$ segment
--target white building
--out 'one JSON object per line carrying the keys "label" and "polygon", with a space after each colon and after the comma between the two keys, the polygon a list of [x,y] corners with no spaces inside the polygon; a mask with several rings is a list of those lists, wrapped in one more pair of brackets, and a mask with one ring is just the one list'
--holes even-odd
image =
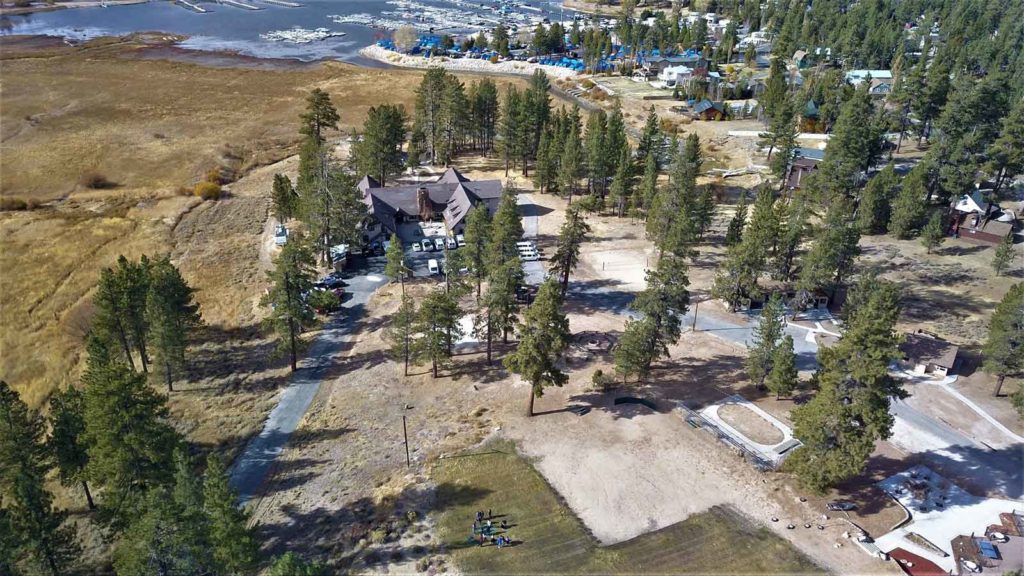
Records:
{"label": "white building", "polygon": [[684,84],[692,78],[693,69],[683,65],[671,66],[664,69],[658,74],[657,78],[667,86],[675,86]]}

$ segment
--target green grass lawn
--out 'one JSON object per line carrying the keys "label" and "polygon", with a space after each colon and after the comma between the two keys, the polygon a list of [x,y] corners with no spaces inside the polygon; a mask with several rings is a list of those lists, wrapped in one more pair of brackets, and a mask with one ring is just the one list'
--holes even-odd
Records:
{"label": "green grass lawn", "polygon": [[[465,573],[727,573],[731,574],[798,573],[818,573],[822,571],[787,543],[731,508],[717,507],[669,527],[608,547],[601,547],[537,471],[508,444],[499,444],[474,454],[442,460],[433,468],[432,477],[439,486],[440,534],[456,565]],[[475,511],[492,509],[498,523],[503,517],[511,524],[509,533],[517,545],[499,550],[490,544],[482,547],[467,544]]]}

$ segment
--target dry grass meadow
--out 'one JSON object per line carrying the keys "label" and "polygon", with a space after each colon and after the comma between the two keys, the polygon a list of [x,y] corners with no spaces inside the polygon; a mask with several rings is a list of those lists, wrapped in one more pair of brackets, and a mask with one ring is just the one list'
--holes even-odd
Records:
{"label": "dry grass meadow", "polygon": [[[273,380],[252,375],[267,362],[247,363],[266,356],[257,324],[261,312],[253,305],[262,292],[263,274],[258,265],[259,244],[267,216],[270,176],[255,169],[287,158],[297,151],[297,121],[307,93],[316,86],[328,91],[341,114],[344,134],[360,127],[369,107],[386,101],[412,107],[421,71],[369,70],[339,63],[304,64],[189,52],[173,48],[164,37],[141,35],[129,38],[97,40],[75,48],[41,38],[6,37],[2,40],[3,80],[0,84],[0,195],[39,204],[33,210],[0,212],[0,325],[0,374],[33,406],[41,406],[51,390],[77,381],[82,339],[91,318],[90,298],[99,270],[124,256],[170,252],[197,293],[208,330],[199,349],[207,350],[194,367],[197,391],[244,388],[246,380]],[[241,177],[225,200],[204,203],[181,192],[215,168],[230,180]],[[99,174],[113,184],[96,191],[81,184],[86,174]],[[206,427],[197,421],[185,428]]]}

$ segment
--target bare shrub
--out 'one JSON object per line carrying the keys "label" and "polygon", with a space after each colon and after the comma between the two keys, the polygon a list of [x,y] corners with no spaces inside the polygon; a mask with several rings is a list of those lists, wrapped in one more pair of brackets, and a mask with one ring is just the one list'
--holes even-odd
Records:
{"label": "bare shrub", "polygon": [[192,191],[194,195],[205,200],[216,200],[220,198],[222,193],[222,189],[220,185],[216,183],[207,181],[197,183]]}
{"label": "bare shrub", "polygon": [[84,174],[80,177],[79,183],[86,188],[99,190],[100,189],[108,189],[116,187],[116,183],[110,180],[100,173],[95,171],[91,171]]}

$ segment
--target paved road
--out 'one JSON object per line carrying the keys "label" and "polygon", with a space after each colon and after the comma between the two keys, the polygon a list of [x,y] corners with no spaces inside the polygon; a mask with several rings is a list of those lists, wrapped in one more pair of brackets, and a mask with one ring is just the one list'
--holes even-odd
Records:
{"label": "paved road", "polygon": [[302,418],[331,368],[344,352],[344,345],[349,339],[363,317],[365,304],[376,289],[387,282],[383,274],[384,258],[372,258],[356,263],[350,274],[346,274],[346,299],[342,305],[344,310],[334,316],[308,348],[306,358],[300,361],[298,370],[292,374],[290,383],[280,396],[278,403],[268,417],[260,434],[251,439],[241,456],[236,460],[231,470],[231,481],[243,504],[256,497],[273,464]]}
{"label": "paved road", "polygon": [[[523,217],[522,222],[524,232],[523,237],[527,239],[535,239],[538,233],[539,208],[530,194],[518,194],[517,201]],[[524,261],[523,266],[525,283],[529,285],[539,285],[544,282],[546,274],[544,261]]]}

